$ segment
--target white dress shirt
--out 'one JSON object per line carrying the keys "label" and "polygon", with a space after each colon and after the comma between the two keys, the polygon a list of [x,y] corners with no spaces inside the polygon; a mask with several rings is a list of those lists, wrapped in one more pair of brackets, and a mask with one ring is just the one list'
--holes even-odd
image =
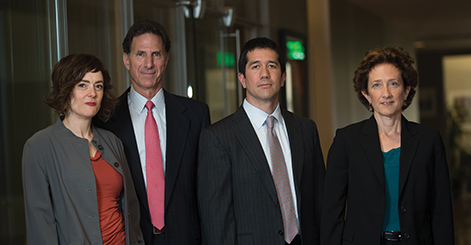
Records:
{"label": "white dress shirt", "polygon": [[[275,117],[274,128],[282,149],[285,160],[291,190],[293,197],[293,201],[296,213],[296,217],[299,223],[296,194],[294,182],[290,144],[286,127],[284,120],[282,116],[279,103],[275,110],[271,115]],[[263,111],[252,105],[244,98],[243,107],[259,139],[261,145],[263,149],[271,171],[272,171],[270,151],[269,150],[266,120],[270,115]]]}
{"label": "white dress shirt", "polygon": [[[128,94],[128,104],[135,135],[142,168],[144,181],[147,186],[146,175],[146,170],[145,137],[145,120],[147,116],[147,109],[145,105],[148,100],[133,89],[132,85],[130,91]],[[164,98],[163,89],[160,90],[151,100],[155,105],[152,109],[152,114],[156,121],[158,129],[160,141],[162,160],[163,168],[165,174],[166,164],[166,140],[167,136],[166,115],[165,99]]]}

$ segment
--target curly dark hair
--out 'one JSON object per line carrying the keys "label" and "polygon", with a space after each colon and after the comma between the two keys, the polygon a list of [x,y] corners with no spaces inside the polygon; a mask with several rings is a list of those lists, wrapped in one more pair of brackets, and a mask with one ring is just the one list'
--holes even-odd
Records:
{"label": "curly dark hair", "polygon": [[416,88],[418,84],[418,74],[415,68],[413,67],[414,61],[407,51],[400,47],[393,47],[387,46],[385,47],[377,47],[368,51],[363,58],[359,66],[355,72],[353,80],[354,90],[357,94],[357,96],[360,101],[368,110],[373,111],[373,109],[366,98],[362,95],[362,90],[369,91],[367,90],[368,84],[369,74],[374,67],[381,64],[393,64],[401,73],[402,79],[404,83],[404,88],[410,87],[411,88],[407,98],[402,106],[402,110],[404,110],[411,104],[416,92]]}
{"label": "curly dark hair", "polygon": [[96,72],[100,71],[102,73],[104,82],[103,87],[103,96],[100,109],[97,115],[104,122],[108,120],[116,104],[116,100],[113,94],[113,87],[111,84],[111,79],[106,68],[98,58],[92,55],[86,54],[72,54],[63,58],[54,66],[51,77],[52,77],[52,91],[44,98],[44,102],[52,108],[55,109],[58,115],[65,115],[70,106],[71,97],[75,85],[79,83],[88,72]]}
{"label": "curly dark hair", "polygon": [[163,43],[165,48],[166,54],[168,54],[170,50],[171,46],[171,42],[166,32],[166,28],[159,23],[151,20],[143,20],[136,23],[129,29],[127,34],[122,44],[123,50],[124,53],[129,54],[131,51],[131,47],[133,38],[147,33],[151,33],[161,37]]}
{"label": "curly dark hair", "polygon": [[239,73],[243,74],[245,77],[245,71],[248,60],[247,55],[247,53],[252,51],[256,49],[270,49],[274,51],[278,54],[278,62],[280,63],[281,67],[281,72],[284,73],[286,69],[286,63],[285,58],[281,49],[275,42],[267,38],[263,37],[257,37],[246,42],[241,51],[240,57],[238,65],[239,69]]}

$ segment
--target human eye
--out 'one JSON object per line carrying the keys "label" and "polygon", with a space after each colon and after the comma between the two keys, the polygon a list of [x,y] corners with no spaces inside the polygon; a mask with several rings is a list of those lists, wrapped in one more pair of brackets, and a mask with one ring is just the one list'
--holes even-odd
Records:
{"label": "human eye", "polygon": [[156,57],[160,57],[161,55],[161,53],[160,52],[156,52],[152,54]]}
{"label": "human eye", "polygon": [[83,82],[81,82],[77,84],[77,87],[81,89],[86,89],[87,88],[87,84]]}
{"label": "human eye", "polygon": [[372,86],[373,89],[376,89],[381,87],[381,84],[379,83],[373,83]]}
{"label": "human eye", "polygon": [[395,81],[391,81],[390,84],[391,85],[389,86],[396,87],[400,86],[399,82]]}
{"label": "human eye", "polygon": [[139,56],[143,56],[145,54],[142,52],[137,52],[136,55]]}
{"label": "human eye", "polygon": [[252,69],[256,69],[260,67],[257,63],[256,65],[252,65],[251,68]]}
{"label": "human eye", "polygon": [[95,88],[98,90],[102,90],[104,87],[102,83],[99,83],[95,85]]}

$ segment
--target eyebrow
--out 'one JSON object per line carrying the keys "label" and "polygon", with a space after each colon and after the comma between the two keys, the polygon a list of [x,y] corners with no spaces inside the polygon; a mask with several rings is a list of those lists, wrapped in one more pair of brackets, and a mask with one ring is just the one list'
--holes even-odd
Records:
{"label": "eyebrow", "polygon": [[[90,81],[88,80],[83,79],[79,82],[83,82],[90,83]],[[96,81],[95,83],[104,83],[104,81],[102,80],[98,80],[100,81]]]}
{"label": "eyebrow", "polygon": [[250,66],[257,63],[261,63],[260,62],[259,60],[257,60],[250,62],[249,65]]}
{"label": "eyebrow", "polygon": [[[392,79],[387,79],[386,82],[393,81],[399,81],[399,79],[397,78],[390,78]],[[384,81],[382,80],[384,79],[375,79],[377,80],[372,80],[372,82]]]}
{"label": "eyebrow", "polygon": [[[254,64],[261,63],[261,62],[260,60],[257,60],[253,61],[248,64],[249,66]],[[274,64],[278,65],[278,62],[273,60],[269,60],[268,63],[269,64]]]}
{"label": "eyebrow", "polygon": [[158,50],[149,51],[141,50],[136,50],[136,53],[152,53],[150,54],[155,53],[163,53],[163,50],[158,49]]}

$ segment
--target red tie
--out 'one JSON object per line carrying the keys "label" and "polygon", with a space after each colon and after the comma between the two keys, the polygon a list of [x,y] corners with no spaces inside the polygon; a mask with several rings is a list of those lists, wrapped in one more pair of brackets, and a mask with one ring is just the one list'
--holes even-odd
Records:
{"label": "red tie", "polygon": [[145,141],[146,163],[147,194],[148,200],[148,204],[150,212],[152,224],[158,229],[161,230],[164,226],[165,179],[163,169],[160,141],[158,129],[156,122],[152,114],[152,108],[154,105],[152,101],[147,101],[146,105],[145,105],[148,111],[145,123]]}

